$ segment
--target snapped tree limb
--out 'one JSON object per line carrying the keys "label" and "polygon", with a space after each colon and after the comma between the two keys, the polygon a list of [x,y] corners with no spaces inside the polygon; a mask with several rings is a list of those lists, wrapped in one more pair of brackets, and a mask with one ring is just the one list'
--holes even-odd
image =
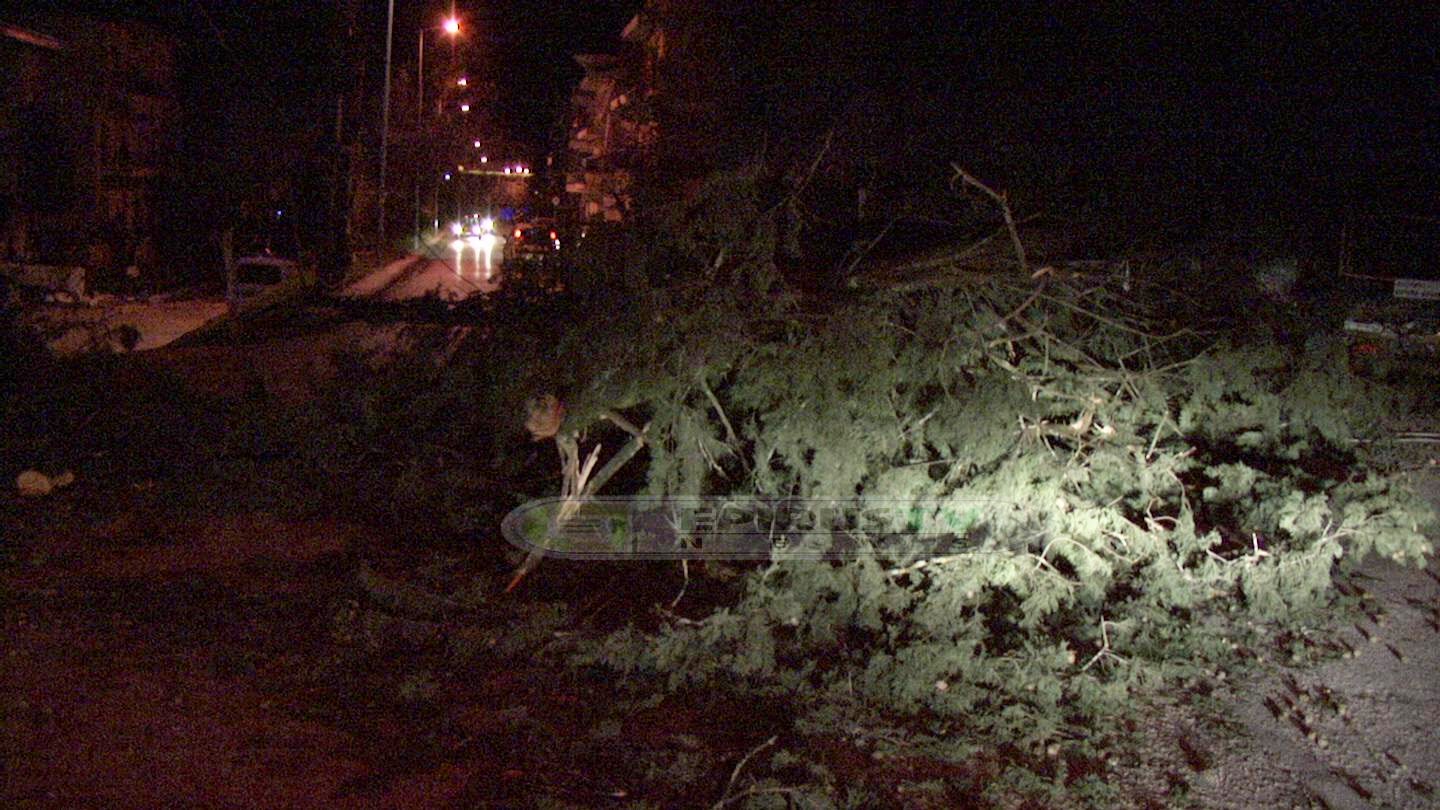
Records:
{"label": "snapped tree limb", "polygon": [[[579,460],[578,440],[575,434],[559,434],[554,438],[562,460],[562,504],[555,517],[552,533],[562,527],[644,446],[649,423],[638,429],[618,414],[607,411],[605,416],[631,434],[632,438],[601,467],[598,472],[593,472],[602,447],[596,444],[582,466]],[[513,591],[529,572],[533,571],[544,557],[545,549],[541,546],[532,549],[513,575],[505,590],[506,594]]]}

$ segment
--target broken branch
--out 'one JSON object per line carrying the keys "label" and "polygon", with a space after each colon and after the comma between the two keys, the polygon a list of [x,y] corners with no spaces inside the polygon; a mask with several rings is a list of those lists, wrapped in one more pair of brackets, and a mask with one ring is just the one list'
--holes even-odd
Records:
{"label": "broken branch", "polygon": [[972,186],[990,197],[1000,209],[1015,250],[1018,262],[1023,272],[1030,273],[1026,255],[1011,208],[1008,202],[1008,192],[998,192],[977,179],[957,164],[951,164],[958,178],[966,185]]}
{"label": "broken branch", "polygon": [[[631,439],[608,462],[592,475],[601,448],[596,444],[582,467],[579,462],[578,442],[573,434],[555,436],[555,440],[561,454],[564,479],[562,486],[562,504],[556,515],[554,528],[558,530],[578,512],[585,502],[591,499],[600,488],[644,446],[646,433],[649,427],[649,423],[637,430],[630,424]],[[529,572],[537,568],[546,553],[542,545],[531,549],[505,589],[505,594],[513,591]],[[630,423],[612,412],[606,412],[607,419],[624,421],[623,428]]]}

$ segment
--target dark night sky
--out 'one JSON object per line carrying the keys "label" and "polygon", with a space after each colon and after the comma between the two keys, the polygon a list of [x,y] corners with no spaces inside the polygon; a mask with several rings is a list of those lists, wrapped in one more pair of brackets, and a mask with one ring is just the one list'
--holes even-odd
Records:
{"label": "dark night sky", "polygon": [[[795,132],[842,118],[846,109],[864,109],[872,139],[886,139],[892,152],[940,167],[953,158],[983,164],[987,138],[1023,159],[1024,150],[1070,154],[1071,171],[1087,170],[1099,178],[1162,178],[1177,190],[1240,188],[1282,206],[1287,190],[1318,196],[1402,195],[1414,206],[1432,210],[1440,139],[1440,29],[1434,4],[1217,3],[989,4],[985,3],[737,0],[722,7],[764,47],[761,57],[721,68],[740,78],[756,129]],[[322,137],[331,125],[336,88],[326,10],[345,4],[272,0],[54,0],[43,7],[146,17],[181,36],[190,46],[184,93],[192,114],[222,140],[266,129]],[[478,68],[498,85],[494,112],[512,137],[544,146],[580,73],[570,54],[611,47],[639,0],[456,0]],[[440,0],[396,0],[395,64],[413,67],[417,27],[440,21],[451,5]],[[370,62],[370,117],[378,117],[378,70],[383,54],[385,0],[362,0],[358,25]]]}
{"label": "dark night sky", "polygon": [[[328,27],[342,2],[326,3],[289,0],[52,0],[17,4],[19,12],[61,11],[145,20],[179,36],[187,46],[182,93],[194,99],[221,93],[231,102],[281,126],[301,126],[300,118],[313,115],[316,101],[323,103],[332,55]],[[500,87],[499,112],[512,136],[523,141],[543,140],[580,74],[570,54],[612,44],[639,2],[630,0],[470,0],[454,4],[466,25],[465,47],[473,60],[490,73]],[[432,0],[396,0],[392,64],[396,73],[414,71],[418,26],[436,24],[449,13],[451,3]],[[378,87],[384,51],[386,0],[357,1],[359,35],[371,61],[371,82]],[[443,54],[444,45],[432,36],[428,41],[430,59]]]}

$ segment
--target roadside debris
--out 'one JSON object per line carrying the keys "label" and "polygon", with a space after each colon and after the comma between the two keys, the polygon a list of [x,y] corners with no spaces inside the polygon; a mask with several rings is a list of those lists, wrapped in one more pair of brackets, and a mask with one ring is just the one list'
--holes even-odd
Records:
{"label": "roadside debris", "polygon": [[546,394],[530,401],[527,405],[528,416],[525,424],[534,440],[538,441],[556,436],[564,419],[565,410],[563,405],[554,395]]}
{"label": "roadside debris", "polygon": [[66,470],[53,477],[33,469],[29,469],[19,474],[16,479],[17,490],[22,497],[41,497],[49,495],[54,491],[65,487],[73,483],[75,479],[73,472]]}

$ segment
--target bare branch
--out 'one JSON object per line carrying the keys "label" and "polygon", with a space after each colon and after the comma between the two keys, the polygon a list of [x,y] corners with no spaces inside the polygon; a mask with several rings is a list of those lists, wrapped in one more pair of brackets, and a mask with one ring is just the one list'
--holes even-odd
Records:
{"label": "bare branch", "polygon": [[737,435],[718,399],[702,375],[699,381],[703,391],[722,423],[725,429],[728,443],[734,446],[738,445]]}
{"label": "bare branch", "polygon": [[994,200],[1000,209],[1014,246],[1018,262],[1023,272],[1029,275],[1030,271],[1026,255],[1011,208],[1008,202],[1008,192],[998,192],[977,179],[957,164],[952,164],[958,178],[962,180],[964,184],[976,188]]}
{"label": "bare branch", "polygon": [[[554,438],[562,460],[562,503],[555,516],[555,530],[567,523],[600,488],[644,446],[649,424],[637,430],[627,420],[608,410],[604,415],[623,427],[629,426],[632,437],[598,472],[593,472],[602,448],[597,443],[582,466],[579,460],[578,442],[574,434],[560,434]],[[533,547],[515,572],[504,593],[512,592],[530,571],[538,567],[545,554],[544,546]]]}
{"label": "bare branch", "polygon": [[641,431],[634,426],[630,421],[616,411],[610,410],[606,410],[601,414],[604,418],[610,421],[632,436],[641,436]]}
{"label": "bare branch", "polygon": [[741,794],[732,797],[730,793],[745,765],[761,751],[775,744],[779,736],[773,736],[753,749],[742,758],[733,770],[724,795],[713,807],[712,810],[718,810],[747,794]]}

